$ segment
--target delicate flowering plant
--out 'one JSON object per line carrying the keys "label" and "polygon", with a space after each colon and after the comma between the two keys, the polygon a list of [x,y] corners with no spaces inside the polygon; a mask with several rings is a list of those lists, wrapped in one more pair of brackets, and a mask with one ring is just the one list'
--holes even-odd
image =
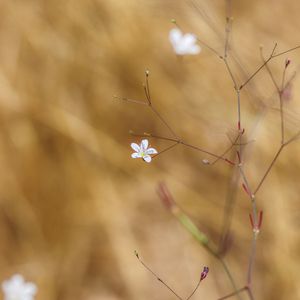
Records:
{"label": "delicate flowering plant", "polygon": [[135,152],[136,153],[132,153],[131,157],[134,158],[142,158],[145,162],[150,163],[152,159],[150,155],[156,154],[158,153],[156,149],[152,148],[148,148],[148,146],[149,144],[147,139],[143,139],[139,145],[135,143],[131,143],[131,147]]}
{"label": "delicate flowering plant", "polygon": [[[146,100],[137,100],[121,97],[120,100],[148,106],[169,131],[169,135],[165,136],[149,133],[130,133],[135,137],[151,137],[173,143],[158,153],[160,154],[164,153],[179,145],[192,149],[209,156],[211,159],[202,159],[203,164],[212,165],[218,162],[226,163],[236,169],[237,173],[233,172],[233,185],[241,185],[249,199],[251,207],[250,220],[252,231],[251,249],[248,261],[247,272],[247,280],[243,286],[238,286],[224,256],[229,246],[232,223],[232,212],[234,208],[234,197],[229,197],[227,201],[228,207],[224,211],[223,227],[218,245],[208,237],[176,203],[165,184],[161,183],[158,187],[158,194],[166,208],[172,213],[186,230],[214,257],[221,263],[231,285],[232,291],[218,300],[225,299],[236,296],[239,300],[243,300],[241,293],[246,292],[250,299],[254,300],[252,281],[257,241],[261,228],[263,216],[263,211],[258,211],[256,200],[257,194],[284,148],[300,138],[299,130],[290,137],[286,137],[286,123],[284,111],[284,105],[291,96],[291,85],[295,75],[288,77],[287,69],[291,62],[290,59],[286,59],[283,67],[281,83],[277,82],[268,64],[273,59],[300,48],[300,45],[277,53],[277,42],[266,59],[261,48],[262,63],[242,80],[232,69],[232,62],[227,59],[235,53],[230,51],[230,38],[232,25],[231,6],[231,0],[227,0],[224,48],[222,52],[197,38],[196,35],[190,33],[184,34],[177,28],[172,29],[169,34],[169,39],[177,55],[196,55],[201,51],[201,47],[196,43],[198,42],[222,61],[234,87],[237,105],[236,130],[234,139],[229,138],[231,143],[221,154],[214,153],[207,149],[186,142],[159,112],[151,98],[149,84],[149,70],[145,71],[145,83],[143,84]],[[241,108],[241,92],[263,68],[267,70],[274,84],[275,91],[278,95],[280,116],[281,134],[280,142],[273,159],[257,184],[252,183],[244,169],[244,153],[249,143],[245,132],[243,116]],[[180,297],[175,290],[162,279],[147,265],[141,260],[137,252],[134,252],[137,258],[145,268],[153,274],[156,278],[161,283],[180,300],[188,300],[194,295],[201,283],[207,277],[209,269],[206,265],[202,271],[196,286],[187,298]],[[140,145],[132,142],[131,147],[136,151],[131,156],[135,158],[143,158],[147,163],[151,162],[152,156],[158,152],[153,148],[148,148],[148,139],[143,139]],[[235,154],[231,160],[227,158],[231,152]],[[235,180],[235,174],[239,174],[240,179]],[[172,19],[172,23],[176,24],[176,20]]]}
{"label": "delicate flowering plant", "polygon": [[2,289],[4,293],[4,300],[33,300],[35,295],[37,292],[37,287],[34,283],[30,282],[25,282],[25,281],[22,275],[16,274],[9,279],[10,280],[5,280],[2,284]]}
{"label": "delicate flowering plant", "polygon": [[169,35],[169,39],[173,47],[176,54],[179,55],[195,55],[199,54],[201,50],[200,46],[195,43],[197,43],[197,39],[196,35],[189,33],[183,34],[180,29],[176,28],[175,28],[170,31]]}

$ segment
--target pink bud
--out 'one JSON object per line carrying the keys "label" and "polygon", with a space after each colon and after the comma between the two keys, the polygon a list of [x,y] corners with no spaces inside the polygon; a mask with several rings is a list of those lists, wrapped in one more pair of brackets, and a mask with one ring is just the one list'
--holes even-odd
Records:
{"label": "pink bud", "polygon": [[201,281],[205,279],[209,271],[209,269],[206,265],[203,269],[202,273],[201,271],[201,275],[200,279]]}

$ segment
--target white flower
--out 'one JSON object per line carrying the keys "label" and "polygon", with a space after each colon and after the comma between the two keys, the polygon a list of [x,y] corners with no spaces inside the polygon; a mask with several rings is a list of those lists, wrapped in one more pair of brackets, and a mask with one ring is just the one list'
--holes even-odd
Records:
{"label": "white flower", "polygon": [[169,35],[169,39],[173,47],[176,54],[179,55],[195,55],[201,52],[201,47],[195,43],[198,41],[196,35],[189,33],[183,35],[180,29],[175,28],[170,31]]}
{"label": "white flower", "polygon": [[4,293],[4,300],[33,300],[35,295],[37,291],[37,286],[33,283],[29,282],[25,282],[23,276],[18,274],[12,276],[9,280],[4,281],[2,284],[2,289]]}
{"label": "white flower", "polygon": [[150,163],[152,158],[151,157],[150,155],[158,153],[156,149],[152,148],[148,148],[148,141],[147,139],[143,139],[139,145],[135,143],[131,143],[131,146],[135,153],[132,153],[131,157],[134,158],[141,158],[148,163]]}

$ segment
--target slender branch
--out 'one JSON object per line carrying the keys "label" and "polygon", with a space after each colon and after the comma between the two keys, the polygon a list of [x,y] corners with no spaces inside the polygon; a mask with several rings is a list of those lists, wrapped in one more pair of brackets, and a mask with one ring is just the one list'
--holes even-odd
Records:
{"label": "slender branch", "polygon": [[237,192],[237,184],[239,180],[240,176],[240,175],[237,168],[234,168],[232,172],[233,172],[232,177],[231,175],[229,186],[226,194],[225,203],[225,207],[223,212],[222,229],[221,235],[220,235],[218,252],[220,255],[224,255],[226,250],[226,245],[232,222],[232,218],[236,200]]}
{"label": "slender branch", "polygon": [[227,162],[228,163],[234,165],[234,162],[233,162],[226,158],[224,158],[221,156],[215,154],[211,152],[198,147],[187,143],[183,141],[179,142],[187,147],[194,149],[207,154],[214,157]]}
{"label": "slender branch", "polygon": [[205,11],[203,8],[204,7],[200,7],[200,3],[197,3],[193,0],[186,0],[200,15],[205,21],[209,27],[213,30],[220,40],[221,39],[223,38],[222,34],[218,29],[217,27],[213,22],[211,18]]}
{"label": "slender branch", "polygon": [[251,287],[247,287],[247,292],[250,300],[254,300],[254,298]]}
{"label": "slender branch", "polygon": [[224,56],[223,60],[230,76],[234,85],[235,90],[237,90],[237,83],[235,79],[231,69],[226,58]]}
{"label": "slender branch", "polygon": [[180,139],[175,138],[171,138],[157,135],[149,133],[138,134],[131,131],[130,130],[130,134],[134,136],[141,137],[151,137],[159,139],[168,141],[172,141],[176,143],[180,144],[189,148],[191,148],[200,152],[207,154],[220,160],[222,160],[232,165],[234,165],[234,162],[233,162],[228,159],[216,154],[211,152],[204,149],[191,144],[187,143]]}
{"label": "slender branch", "polygon": [[235,292],[235,294],[237,297],[237,298],[241,300],[242,298],[240,296],[234,280],[228,267],[224,260],[220,257],[219,256],[219,261],[220,261],[227,275],[227,277],[228,277]]}
{"label": "slender branch", "polygon": [[273,55],[273,58],[277,57],[290,52],[300,48],[300,44],[299,46],[294,47],[287,50],[279,53],[275,55]]}
{"label": "slender branch", "polygon": [[[286,69],[287,66],[285,66],[283,73],[282,83],[282,87],[280,88],[275,79],[267,63],[266,64],[266,68],[271,78],[273,83],[276,88],[278,94],[280,107],[280,115],[281,133],[281,144],[285,143],[284,142],[285,136],[284,116],[283,107],[282,95],[284,86],[284,81]],[[261,56],[264,62],[265,62],[265,60],[263,56],[262,49],[261,50]]]}
{"label": "slender branch", "polygon": [[225,35],[225,41],[224,52],[224,56],[225,60],[227,58],[229,43],[229,39],[232,26],[232,2],[231,0],[227,0],[226,3],[226,18]]}
{"label": "slender branch", "polygon": [[273,74],[270,69],[268,65],[268,63],[265,59],[263,55],[263,50],[264,49],[260,48],[260,54],[262,59],[265,64],[266,69],[269,74],[272,81],[277,91],[277,93],[280,93],[280,89],[279,86],[276,81],[273,75]]}
{"label": "slender branch", "polygon": [[286,144],[282,144],[279,148],[275,155],[275,156],[272,161],[262,178],[259,182],[253,193],[255,196],[261,187],[263,183],[267,177],[272,168],[277,160],[279,156]]}
{"label": "slender branch", "polygon": [[227,295],[217,299],[218,300],[224,300],[232,297],[236,295],[237,293],[237,292],[240,293],[248,289],[246,288],[248,287],[244,287],[240,289],[235,292],[231,293]]}
{"label": "slender branch", "polygon": [[146,133],[146,132],[142,134],[143,133],[136,133],[132,131],[130,131],[130,133],[132,136],[141,137],[151,137],[163,140],[176,142],[180,141],[178,139],[165,137],[163,136],[157,135],[150,133]]}
{"label": "slender branch", "polygon": [[116,99],[121,100],[126,102],[130,102],[132,103],[144,105],[149,106],[149,104],[145,102],[138,100],[131,99],[129,98],[121,97],[114,95],[116,96],[112,96]]}
{"label": "slender branch", "polygon": [[294,136],[287,141],[286,141],[284,145],[286,146],[297,139],[298,138],[300,137],[300,131],[298,131]]}
{"label": "slender branch", "polygon": [[152,110],[156,115],[169,130],[172,135],[178,139],[178,137],[176,133],[174,131],[162,116],[153,106],[151,103],[150,107]]}
{"label": "slender branch", "polygon": [[271,53],[269,57],[255,72],[242,84],[241,85],[239,89],[241,90],[245,85],[249,83],[262,68],[273,58],[275,57],[274,53],[277,46],[277,44],[276,42]]}
{"label": "slender branch", "polygon": [[177,143],[173,144],[165,149],[154,155],[153,154],[152,158],[158,157],[157,156],[162,154],[163,153],[168,151],[173,148],[179,144],[179,142],[175,142]]}
{"label": "slender branch", "polygon": [[[233,142],[232,140],[231,143],[230,147],[225,150],[221,155],[220,157],[224,157],[236,144],[236,142],[237,142],[239,138],[239,133],[238,135]],[[218,161],[221,159],[219,158],[217,158],[210,164],[213,165]]]}
{"label": "slender branch", "polygon": [[149,78],[148,80],[149,74],[149,70],[146,70],[145,73],[145,83],[146,81],[145,90],[146,98],[148,99],[150,107],[152,105],[150,93],[149,84]]}
{"label": "slender branch", "polygon": [[201,278],[199,278],[199,280],[196,286],[192,292],[186,299],[187,300],[189,300],[195,293],[199,287],[201,282]]}
{"label": "slender branch", "polygon": [[257,233],[255,232],[253,232],[253,236],[252,241],[250,254],[248,266],[247,277],[247,285],[250,286],[251,286],[252,280],[252,276],[254,263],[256,250],[256,245]]}
{"label": "slender branch", "polygon": [[140,258],[138,253],[136,252],[135,251],[135,255],[141,264],[159,281],[175,295],[178,299],[182,300],[184,299],[180,297],[169,285],[154,273],[151,268],[146,265]]}
{"label": "slender branch", "polygon": [[202,45],[204,46],[220,58],[222,58],[222,55],[216,50],[210,46],[205,42],[198,37],[197,36],[197,41]]}

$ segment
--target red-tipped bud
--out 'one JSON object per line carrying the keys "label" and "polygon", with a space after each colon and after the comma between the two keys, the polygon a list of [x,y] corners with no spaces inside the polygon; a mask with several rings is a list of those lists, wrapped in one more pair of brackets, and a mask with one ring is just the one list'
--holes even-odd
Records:
{"label": "red-tipped bud", "polygon": [[235,165],[235,163],[230,160],[226,158],[225,157],[225,161],[230,164],[233,165]]}
{"label": "red-tipped bud", "polygon": [[206,278],[209,271],[209,269],[206,265],[203,269],[203,271],[201,273],[200,281],[204,280]]}
{"label": "red-tipped bud", "polygon": [[252,229],[254,229],[254,223],[253,218],[251,213],[250,212],[249,216]]}
{"label": "red-tipped bud", "polygon": [[263,211],[260,211],[258,217],[258,219],[255,224],[253,214],[249,214],[251,226],[254,233],[258,234],[260,231],[262,223],[263,217]]}
{"label": "red-tipped bud", "polygon": [[237,151],[237,153],[239,164],[241,164],[241,159],[239,151]]}
{"label": "red-tipped bud", "polygon": [[166,208],[171,210],[176,204],[174,200],[165,183],[162,182],[158,184],[157,192],[162,202],[165,206]]}
{"label": "red-tipped bud", "polygon": [[245,192],[251,197],[251,194],[247,186],[243,183],[242,186]]}

